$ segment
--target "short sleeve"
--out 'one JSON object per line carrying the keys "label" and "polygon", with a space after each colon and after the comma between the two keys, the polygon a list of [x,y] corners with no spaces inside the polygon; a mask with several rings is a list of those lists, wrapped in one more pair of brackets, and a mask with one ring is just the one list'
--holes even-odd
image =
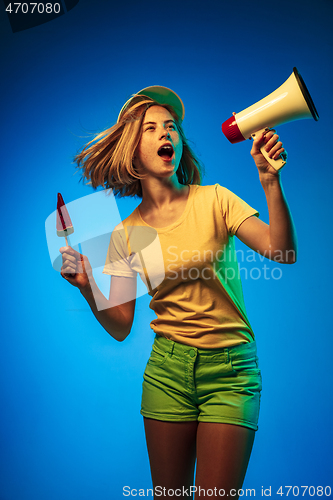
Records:
{"label": "short sleeve", "polygon": [[137,272],[132,269],[131,262],[132,259],[129,252],[127,241],[127,235],[123,225],[119,224],[112,232],[108,249],[105,265],[103,271],[104,274],[117,276],[132,277],[137,277]]}
{"label": "short sleeve", "polygon": [[229,234],[234,235],[243,221],[252,216],[259,216],[259,212],[251,207],[244,201],[232,192],[216,183],[215,188],[216,194],[220,208],[226,224]]}

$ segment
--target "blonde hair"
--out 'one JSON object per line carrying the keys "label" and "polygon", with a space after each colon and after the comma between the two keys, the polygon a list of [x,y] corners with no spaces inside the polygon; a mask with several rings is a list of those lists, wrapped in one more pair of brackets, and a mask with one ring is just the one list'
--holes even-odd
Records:
{"label": "blonde hair", "polygon": [[[88,142],[81,152],[76,155],[74,159],[78,168],[82,170],[82,180],[87,179],[94,189],[100,186],[112,190],[116,196],[135,196],[142,197],[142,190],[140,180],[145,175],[140,175],[133,164],[133,157],[141,137],[143,119],[148,108],[159,103],[145,96],[139,96],[132,100],[129,106],[123,111],[119,120],[114,126],[98,134],[92,141]],[[201,163],[196,157],[189,145],[177,116],[172,108],[167,105],[163,105],[172,115],[176,123],[183,145],[183,154],[178,169],[176,173],[180,184],[186,185],[191,184],[201,184],[203,167]]]}

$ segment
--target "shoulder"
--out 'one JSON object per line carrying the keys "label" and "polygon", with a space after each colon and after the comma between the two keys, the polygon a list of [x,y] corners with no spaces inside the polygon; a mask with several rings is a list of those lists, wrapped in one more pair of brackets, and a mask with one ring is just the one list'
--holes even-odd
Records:
{"label": "shoulder", "polygon": [[138,207],[136,207],[133,212],[120,222],[115,228],[116,229],[123,229],[125,225],[126,226],[131,226],[136,225],[140,222],[140,218],[139,211]]}
{"label": "shoulder", "polygon": [[136,208],[132,213],[120,222],[113,228],[111,236],[111,241],[117,242],[122,245],[127,246],[128,235],[128,231],[134,226],[138,225],[137,220],[136,222],[137,217],[138,217],[136,213],[138,209]]}
{"label": "shoulder", "polygon": [[213,200],[219,207],[223,214],[230,213],[235,214],[239,212],[252,212],[256,215],[258,215],[258,212],[250,207],[246,202],[233,192],[217,183],[209,186],[198,186],[201,188],[198,192],[208,202],[209,199]]}
{"label": "shoulder", "polygon": [[214,185],[216,196],[217,198],[219,203],[223,206],[229,206],[229,204],[241,204],[245,203],[243,199],[242,199],[232,191],[223,186],[222,187],[219,183]]}
{"label": "shoulder", "polygon": [[195,196],[208,199],[211,199],[219,203],[226,202],[233,198],[238,198],[233,192],[217,183],[213,185],[209,185],[201,186],[202,185],[194,186],[197,188],[195,192]]}
{"label": "shoulder", "polygon": [[218,185],[192,185],[191,188],[194,192],[194,194],[196,197],[200,196],[205,197],[209,197],[209,196],[213,197],[215,196],[216,186]]}
{"label": "shoulder", "polygon": [[214,194],[218,191],[221,192],[230,193],[234,194],[232,192],[223,186],[218,183],[217,183],[213,185],[193,185],[193,188],[196,188],[196,192],[202,194]]}

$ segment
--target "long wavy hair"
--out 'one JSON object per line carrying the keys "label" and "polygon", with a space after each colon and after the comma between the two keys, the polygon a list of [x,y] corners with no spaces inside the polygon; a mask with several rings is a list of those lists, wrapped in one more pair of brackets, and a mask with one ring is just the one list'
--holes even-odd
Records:
{"label": "long wavy hair", "polygon": [[[142,198],[142,189],[140,180],[145,175],[140,175],[133,164],[133,158],[142,134],[142,125],[146,111],[149,107],[160,104],[148,97],[140,95],[134,98],[123,112],[117,123],[110,128],[96,135],[94,139],[86,144],[82,151],[75,156],[74,161],[81,172],[81,180],[86,181],[95,189],[99,186],[113,190],[114,195],[121,197],[128,196],[137,196]],[[176,174],[181,185],[195,184],[201,184],[202,178],[203,166],[197,158],[188,143],[181,125],[172,107],[163,105],[172,115],[176,123],[183,145],[183,152],[179,166]]]}

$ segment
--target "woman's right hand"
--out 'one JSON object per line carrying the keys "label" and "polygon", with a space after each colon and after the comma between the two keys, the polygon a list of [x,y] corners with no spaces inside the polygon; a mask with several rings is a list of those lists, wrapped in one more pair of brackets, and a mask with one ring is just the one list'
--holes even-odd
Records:
{"label": "woman's right hand", "polygon": [[81,290],[90,284],[89,283],[92,279],[92,269],[89,262],[88,258],[76,251],[72,248],[68,246],[62,247],[59,250],[62,255],[63,264],[61,268],[61,276],[72,285],[77,287]]}

